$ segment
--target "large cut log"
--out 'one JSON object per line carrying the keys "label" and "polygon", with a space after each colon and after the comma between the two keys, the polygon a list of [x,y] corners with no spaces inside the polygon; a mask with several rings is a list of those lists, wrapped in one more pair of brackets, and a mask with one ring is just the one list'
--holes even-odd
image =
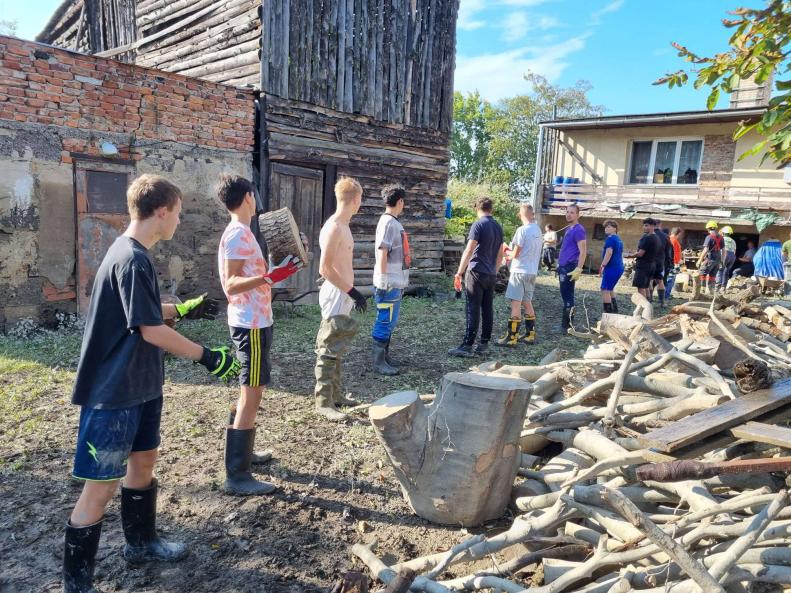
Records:
{"label": "large cut log", "polygon": [[290,255],[299,258],[303,263],[308,263],[308,257],[301,239],[299,230],[293,216],[288,208],[282,208],[275,211],[263,213],[259,217],[259,226],[266,243],[268,251],[275,265],[279,264],[284,258]]}
{"label": "large cut log", "polygon": [[385,448],[405,497],[417,515],[437,523],[473,526],[501,516],[507,506],[520,461],[519,437],[530,397],[531,385],[522,379],[472,373],[448,373],[443,377],[437,397],[431,405],[426,405],[414,391],[393,393],[375,402],[369,410],[370,419],[378,438]]}

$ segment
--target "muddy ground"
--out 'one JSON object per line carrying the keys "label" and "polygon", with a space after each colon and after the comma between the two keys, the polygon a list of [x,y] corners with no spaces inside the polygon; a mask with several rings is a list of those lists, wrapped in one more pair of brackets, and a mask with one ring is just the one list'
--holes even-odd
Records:
{"label": "muddy ground", "polygon": [[[378,540],[378,553],[390,563],[448,548],[466,535],[462,528],[434,526],[412,514],[363,412],[343,424],[331,424],[312,413],[313,344],[320,317],[317,307],[277,308],[273,354],[273,387],[267,392],[259,413],[258,446],[274,448],[275,458],[259,475],[279,485],[271,497],[235,498],[222,494],[224,429],[229,404],[235,400],[237,388],[217,384],[190,362],[168,359],[160,456],[156,473],[161,485],[158,521],[161,532],[188,542],[192,553],[177,565],[128,566],[119,554],[123,539],[117,497],[108,510],[98,557],[96,583],[109,592],[315,592],[328,590],[345,570],[362,567],[348,554],[351,543]],[[59,592],[63,526],[82,486],[69,478],[79,409],[68,402],[79,350],[80,330],[66,329],[26,338],[0,337],[0,593]],[[434,298],[406,298],[392,350],[406,365],[401,375],[387,379],[369,371],[368,347],[373,310],[358,317],[361,329],[344,369],[345,388],[365,403],[397,390],[414,389],[422,393],[432,393],[443,373],[467,369],[469,360],[448,358],[447,349],[460,343],[464,321],[463,302],[439,288]],[[497,350],[491,357],[517,364],[534,363],[557,345],[575,354],[583,342],[551,332],[559,322],[560,302],[555,278],[541,275],[536,297],[539,345]],[[179,328],[188,337],[211,344],[226,341],[227,329],[223,320],[180,323]],[[590,275],[581,281],[577,297],[588,306],[592,322],[599,316],[598,280]],[[495,335],[501,334],[508,315],[507,302],[497,297]],[[510,523],[510,512],[500,521],[471,531],[492,533]],[[623,289],[620,300],[623,313],[631,290]]]}

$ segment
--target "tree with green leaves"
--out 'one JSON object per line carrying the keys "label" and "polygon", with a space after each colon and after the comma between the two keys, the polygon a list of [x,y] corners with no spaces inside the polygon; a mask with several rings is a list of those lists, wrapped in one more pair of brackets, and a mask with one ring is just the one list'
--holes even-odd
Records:
{"label": "tree with green leaves", "polygon": [[[782,166],[791,164],[791,80],[788,76],[791,68],[791,0],[770,0],[763,9],[739,8],[729,13],[735,18],[723,19],[723,26],[734,30],[729,40],[730,50],[705,58],[677,43],[673,43],[680,57],[697,66],[694,88],[711,87],[706,106],[710,111],[715,107],[722,93],[729,94],[736,90],[740,81],[752,79],[757,84],[763,84],[775,77],[774,84],[777,94],[770,99],[767,109],[757,122],[742,122],[733,135],[735,140],[754,130],[764,138],[739,158],[764,152],[763,160],[770,159]],[[690,75],[683,69],[654,81],[656,85],[666,84],[669,88],[686,85]]]}
{"label": "tree with green leaves", "polygon": [[454,120],[451,138],[451,178],[476,183],[485,182],[505,186],[514,197],[526,197],[532,187],[540,122],[552,119],[554,115],[562,119],[602,115],[604,110],[602,106],[591,104],[587,96],[592,86],[585,81],[578,81],[574,86],[566,88],[551,84],[545,77],[529,72],[524,78],[531,83],[531,93],[501,100],[494,105],[485,100],[476,92],[463,95],[458,92],[454,94]]}

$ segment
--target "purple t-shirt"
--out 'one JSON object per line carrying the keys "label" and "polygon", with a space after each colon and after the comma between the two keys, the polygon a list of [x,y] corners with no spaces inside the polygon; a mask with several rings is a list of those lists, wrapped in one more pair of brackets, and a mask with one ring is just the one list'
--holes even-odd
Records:
{"label": "purple t-shirt", "polygon": [[568,229],[563,238],[558,263],[560,267],[572,263],[576,264],[579,260],[580,252],[578,245],[578,241],[586,240],[586,233],[584,227],[578,223]]}

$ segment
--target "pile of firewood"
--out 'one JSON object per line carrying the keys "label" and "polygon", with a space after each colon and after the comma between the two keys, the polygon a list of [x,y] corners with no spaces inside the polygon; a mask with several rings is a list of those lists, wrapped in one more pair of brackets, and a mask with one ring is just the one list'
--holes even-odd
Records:
{"label": "pile of firewood", "polygon": [[[791,507],[788,507],[787,472],[791,470],[791,430],[783,424],[791,416],[790,312],[783,303],[761,307],[752,302],[759,289],[749,287],[711,303],[689,303],[673,308],[669,314],[652,320],[651,304],[635,296],[636,316],[605,314],[594,330],[576,332],[592,341],[578,359],[556,360],[557,354],[536,366],[507,366],[491,361],[474,369],[492,402],[499,388],[505,400],[528,386],[529,401],[520,432],[517,480],[503,470],[516,516],[508,529],[471,535],[450,549],[388,567],[379,558],[375,543],[357,544],[351,550],[388,589],[445,593],[460,590],[555,593],[564,591],[595,593],[638,591],[669,592],[778,591],[791,587]],[[437,404],[422,396],[427,412],[400,416],[398,446],[407,447],[403,434],[417,421],[431,445],[412,452],[412,468],[405,452],[392,460],[407,497],[417,511],[418,485],[436,502],[441,496],[444,513],[452,513],[447,501],[461,500],[468,484],[450,474],[464,461],[453,456],[466,448],[467,433],[475,433],[469,417],[464,430],[453,432],[453,416],[432,408]],[[486,413],[492,426],[505,426],[493,435],[495,457],[503,457],[509,440],[507,426],[497,417],[497,407],[487,402]],[[373,423],[385,447],[394,443],[378,423],[395,406],[415,399],[401,395],[384,408],[371,407]],[[444,489],[411,479],[416,469],[430,463]],[[472,499],[497,491],[496,478],[480,475],[485,483],[469,490]],[[436,397],[448,410],[460,388],[440,389]],[[508,383],[489,384],[483,378],[516,380],[508,396]],[[447,440],[431,446],[432,436],[447,431]]]}

